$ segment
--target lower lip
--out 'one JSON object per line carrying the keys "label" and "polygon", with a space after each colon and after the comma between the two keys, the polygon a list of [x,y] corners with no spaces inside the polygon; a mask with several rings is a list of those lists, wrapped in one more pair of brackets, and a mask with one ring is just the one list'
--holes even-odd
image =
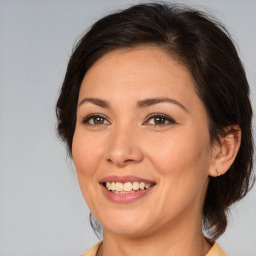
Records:
{"label": "lower lip", "polygon": [[150,193],[154,186],[144,190],[138,190],[134,192],[130,193],[121,193],[117,194],[110,191],[102,184],[101,185],[102,189],[105,196],[110,200],[114,202],[121,203],[129,203],[134,202],[144,197],[149,193]]}

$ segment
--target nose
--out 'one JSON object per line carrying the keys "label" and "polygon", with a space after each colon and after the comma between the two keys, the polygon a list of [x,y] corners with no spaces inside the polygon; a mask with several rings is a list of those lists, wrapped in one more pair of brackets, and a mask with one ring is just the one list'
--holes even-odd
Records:
{"label": "nose", "polygon": [[112,133],[109,137],[108,144],[106,148],[106,160],[110,163],[115,165],[119,167],[124,167],[127,165],[131,164],[140,163],[143,159],[143,153],[141,148],[139,145],[140,141],[138,133],[136,133],[135,129],[134,129],[130,127],[124,127],[122,128],[116,129],[112,131]]}

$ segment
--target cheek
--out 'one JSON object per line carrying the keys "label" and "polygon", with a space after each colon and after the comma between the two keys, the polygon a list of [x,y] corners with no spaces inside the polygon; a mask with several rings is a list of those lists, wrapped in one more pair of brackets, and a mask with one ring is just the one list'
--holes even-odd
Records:
{"label": "cheek", "polygon": [[101,147],[98,146],[93,139],[87,136],[78,131],[79,132],[75,132],[72,145],[72,154],[78,177],[81,175],[85,176],[89,176],[93,175],[97,167],[97,163],[99,162],[100,155],[99,151]]}
{"label": "cheek", "polygon": [[151,152],[147,153],[151,156],[151,160],[154,164],[156,169],[164,175],[181,175],[183,172],[187,175],[191,174],[188,172],[206,172],[209,161],[207,150],[208,146],[208,138],[207,134],[204,136],[198,136],[198,134],[188,133],[186,132],[184,136],[180,133],[175,135],[175,132],[171,136],[167,136],[157,140],[151,140],[151,146],[147,148],[151,148]]}
{"label": "cheek", "polygon": [[86,136],[83,131],[77,130],[74,135],[72,146],[72,152],[73,160],[76,170],[77,176],[81,191],[86,202],[93,213],[95,208],[94,202],[97,201],[95,198],[97,194],[95,191],[97,183],[98,185],[97,171],[101,156],[101,153],[98,151],[101,149],[96,141],[91,138],[91,136]]}
{"label": "cheek", "polygon": [[[155,170],[161,175],[160,184],[162,187],[162,196],[159,200],[159,205],[166,205],[167,217],[174,211],[178,214],[181,211],[185,209],[189,209],[198,203],[203,201],[208,174],[208,170],[210,162],[206,148],[208,140],[201,138],[201,140],[191,134],[188,136],[172,136],[161,141],[154,142],[154,151],[150,158]],[[161,147],[157,146],[161,144]]]}

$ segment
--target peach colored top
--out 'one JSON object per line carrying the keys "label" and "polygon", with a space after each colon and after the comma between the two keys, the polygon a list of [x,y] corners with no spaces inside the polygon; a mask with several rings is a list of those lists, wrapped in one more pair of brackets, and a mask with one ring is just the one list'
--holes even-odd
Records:
{"label": "peach colored top", "polygon": [[[211,249],[207,254],[206,256],[228,256],[221,248],[218,243],[215,242]],[[99,247],[102,243],[102,241],[100,242],[95,245],[90,249],[86,252],[81,255],[82,256],[96,256],[97,251]]]}

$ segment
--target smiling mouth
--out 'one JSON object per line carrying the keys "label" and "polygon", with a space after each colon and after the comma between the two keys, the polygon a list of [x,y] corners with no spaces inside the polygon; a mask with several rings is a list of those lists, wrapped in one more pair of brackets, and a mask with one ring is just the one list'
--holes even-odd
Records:
{"label": "smiling mouth", "polygon": [[110,191],[117,194],[131,193],[135,193],[137,191],[146,190],[150,188],[156,184],[152,183],[148,183],[135,181],[133,182],[124,182],[126,183],[118,182],[106,182],[102,184]]}

